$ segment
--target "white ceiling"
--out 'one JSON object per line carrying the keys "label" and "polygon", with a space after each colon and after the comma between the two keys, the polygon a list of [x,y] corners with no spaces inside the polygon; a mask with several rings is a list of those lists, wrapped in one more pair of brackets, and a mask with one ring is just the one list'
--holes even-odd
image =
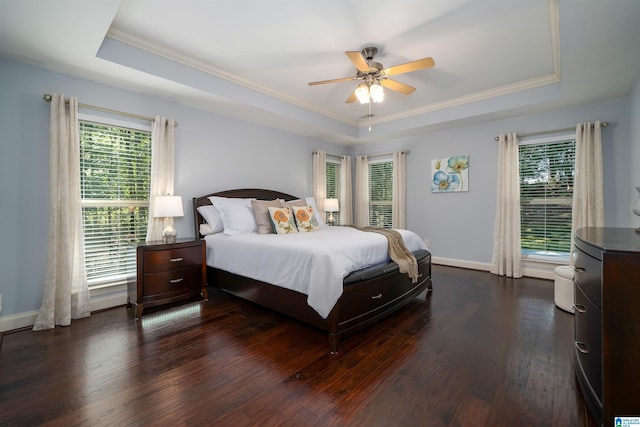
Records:
{"label": "white ceiling", "polygon": [[[393,2],[377,0],[198,0],[105,0],[90,2],[83,0],[0,0],[0,53],[53,70],[175,100],[185,104],[339,142],[354,143],[413,134],[429,130],[627,96],[640,71],[640,0],[401,0]],[[343,52],[373,45],[379,49],[375,60],[387,67],[431,56],[436,67],[393,77],[418,89],[410,96],[386,90],[383,103],[372,105],[373,119],[366,118],[368,105],[344,102],[358,83],[354,81],[310,87],[307,82],[353,76],[357,71]]]}

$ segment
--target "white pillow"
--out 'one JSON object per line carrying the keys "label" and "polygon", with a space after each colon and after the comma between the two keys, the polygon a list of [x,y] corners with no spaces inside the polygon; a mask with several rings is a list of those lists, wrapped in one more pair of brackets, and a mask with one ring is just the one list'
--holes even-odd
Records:
{"label": "white pillow", "polygon": [[[220,213],[216,207],[212,205],[205,205],[197,208],[197,209],[200,214],[204,219],[211,229],[211,233],[203,233],[202,227],[200,227],[200,231],[202,235],[223,232],[223,225]],[[209,231],[208,229],[205,231]]]}
{"label": "white pillow", "polygon": [[252,199],[231,198],[212,196],[209,199],[220,213],[224,229],[224,234],[231,235],[249,232],[257,232],[257,225],[251,203]]}
{"label": "white pillow", "polygon": [[324,219],[320,213],[320,212],[317,207],[314,197],[310,196],[312,197],[306,197],[305,200],[307,204],[307,205],[311,206],[314,212],[317,221],[319,226],[322,227],[326,226]]}
{"label": "white pillow", "polygon": [[212,234],[215,234],[215,232],[213,228],[208,224],[206,223],[202,223],[204,224],[200,224],[199,229],[200,234],[204,236]]}

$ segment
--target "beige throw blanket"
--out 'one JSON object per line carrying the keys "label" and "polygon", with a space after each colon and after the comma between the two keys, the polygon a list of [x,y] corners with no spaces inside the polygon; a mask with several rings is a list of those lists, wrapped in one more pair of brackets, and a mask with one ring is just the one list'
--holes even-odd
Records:
{"label": "beige throw blanket", "polygon": [[353,225],[349,226],[365,232],[375,232],[384,235],[388,241],[388,250],[391,260],[398,263],[400,273],[406,273],[412,281],[412,283],[416,283],[419,276],[417,261],[415,257],[407,248],[400,233],[395,230],[370,226],[360,227]]}

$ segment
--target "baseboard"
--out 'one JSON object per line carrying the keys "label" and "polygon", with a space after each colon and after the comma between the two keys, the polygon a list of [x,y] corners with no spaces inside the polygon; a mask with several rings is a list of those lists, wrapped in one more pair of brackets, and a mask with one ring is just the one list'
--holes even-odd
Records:
{"label": "baseboard", "polygon": [[486,263],[456,259],[437,257],[432,257],[432,262],[433,264],[464,268],[476,270],[486,271],[490,271],[490,264]]}
{"label": "baseboard", "polygon": [[[0,317],[0,331],[5,332],[32,327],[36,320],[39,310],[35,310],[14,315]],[[90,308],[92,312],[123,305],[127,303],[127,296],[126,291],[120,290],[120,291],[112,293],[93,295],[93,291],[91,297]]]}
{"label": "baseboard", "polygon": [[34,310],[36,311],[32,311],[6,316],[0,317],[0,331],[6,332],[29,327],[33,326],[37,317],[39,310]]}
{"label": "baseboard", "polygon": [[[539,261],[535,261],[523,260],[523,275],[529,277],[554,280],[554,270],[557,264]],[[449,266],[470,269],[490,272],[491,264],[488,263],[464,260],[439,257],[432,257],[432,264]]]}
{"label": "baseboard", "polygon": [[[126,304],[127,300],[127,293],[125,287],[120,287],[113,293],[114,288],[109,291],[104,290],[91,292],[91,311],[98,311]],[[0,331],[4,332],[33,326],[37,317],[38,310],[0,317]],[[558,265],[542,262],[523,261],[523,274],[528,277],[532,277],[551,280],[554,280],[554,268]],[[489,272],[491,267],[490,263],[447,258],[441,257],[432,257],[432,263],[436,265],[442,265],[484,271]]]}

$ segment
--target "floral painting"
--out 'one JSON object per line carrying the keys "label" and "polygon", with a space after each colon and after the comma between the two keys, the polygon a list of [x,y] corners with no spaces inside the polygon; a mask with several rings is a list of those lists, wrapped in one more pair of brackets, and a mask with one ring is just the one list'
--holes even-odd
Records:
{"label": "floral painting", "polygon": [[432,180],[431,186],[432,192],[464,192],[468,191],[468,179],[469,159],[469,155],[463,155],[445,158],[431,160],[432,172],[431,178]]}

